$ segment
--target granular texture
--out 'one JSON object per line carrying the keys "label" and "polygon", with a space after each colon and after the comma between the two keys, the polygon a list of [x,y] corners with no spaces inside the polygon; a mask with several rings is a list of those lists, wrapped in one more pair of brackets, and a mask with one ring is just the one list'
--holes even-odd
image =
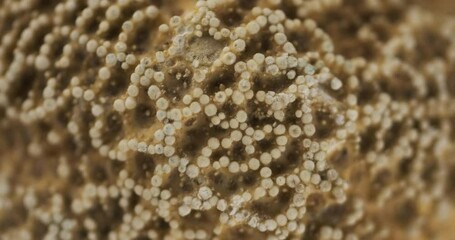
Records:
{"label": "granular texture", "polygon": [[455,80],[455,20],[418,7],[408,0],[178,0],[65,0],[3,0],[0,7],[0,239],[164,239],[168,240],[189,239],[300,239],[305,240],[422,239],[452,239],[455,234]]}

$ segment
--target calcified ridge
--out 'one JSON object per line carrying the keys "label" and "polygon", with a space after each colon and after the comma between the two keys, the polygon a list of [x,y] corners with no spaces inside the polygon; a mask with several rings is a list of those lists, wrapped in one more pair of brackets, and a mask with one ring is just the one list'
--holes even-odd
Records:
{"label": "calcified ridge", "polygon": [[294,239],[349,240],[372,239],[449,239],[453,235],[455,184],[455,26],[453,20],[429,13],[405,0],[317,0],[219,0],[197,1],[93,0],[85,1],[3,0],[0,8],[0,239]]}

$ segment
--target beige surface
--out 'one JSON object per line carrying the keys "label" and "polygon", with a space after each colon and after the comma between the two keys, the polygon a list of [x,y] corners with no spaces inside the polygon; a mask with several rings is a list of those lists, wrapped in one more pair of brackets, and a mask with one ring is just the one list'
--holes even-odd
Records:
{"label": "beige surface", "polygon": [[[405,0],[325,0],[321,1],[275,0],[224,0],[203,2],[158,0],[146,1],[72,1],[3,0],[0,8],[0,239],[152,239],[177,240],[181,239],[248,240],[296,239],[303,240],[437,239],[452,240],[455,190],[455,27],[438,14],[414,7]],[[426,6],[448,12],[454,9],[439,2],[430,1]]]}

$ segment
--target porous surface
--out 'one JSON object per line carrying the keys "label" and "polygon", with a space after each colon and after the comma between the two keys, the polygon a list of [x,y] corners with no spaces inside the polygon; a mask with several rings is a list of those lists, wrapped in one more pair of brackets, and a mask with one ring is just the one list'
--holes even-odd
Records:
{"label": "porous surface", "polygon": [[455,26],[453,20],[426,12],[406,0],[231,0],[185,1],[151,0],[85,1],[3,0],[0,8],[0,239],[326,239],[449,239],[454,236],[455,158]]}

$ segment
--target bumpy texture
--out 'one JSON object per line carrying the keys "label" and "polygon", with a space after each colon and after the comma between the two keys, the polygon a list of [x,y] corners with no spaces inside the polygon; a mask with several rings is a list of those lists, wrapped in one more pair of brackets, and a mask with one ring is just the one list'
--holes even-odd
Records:
{"label": "bumpy texture", "polygon": [[85,1],[3,0],[0,7],[0,239],[326,239],[449,239],[454,236],[455,160],[455,26],[452,20],[429,14],[405,0],[230,0],[186,1],[151,0]]}

